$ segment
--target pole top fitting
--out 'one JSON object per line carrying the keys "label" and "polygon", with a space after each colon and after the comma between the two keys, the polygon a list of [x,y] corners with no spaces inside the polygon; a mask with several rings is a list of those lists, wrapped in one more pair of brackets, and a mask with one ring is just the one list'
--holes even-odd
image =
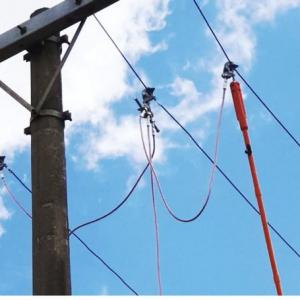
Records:
{"label": "pole top fitting", "polygon": [[234,73],[234,72],[238,67],[239,66],[230,61],[229,61],[225,63],[222,75],[222,78],[227,79],[225,80],[232,78],[234,79],[235,74]]}
{"label": "pole top fitting", "polygon": [[6,156],[0,156],[0,171],[1,171],[5,168],[8,166],[4,163],[5,157]]}

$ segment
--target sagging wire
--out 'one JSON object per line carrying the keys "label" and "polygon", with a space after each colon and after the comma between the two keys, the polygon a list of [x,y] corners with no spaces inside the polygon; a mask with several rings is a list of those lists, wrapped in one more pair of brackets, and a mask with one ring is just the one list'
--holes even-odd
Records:
{"label": "sagging wire", "polygon": [[[148,160],[148,164],[150,167],[149,171],[150,175],[151,190],[152,202],[153,213],[155,233],[156,255],[156,270],[159,295],[162,295],[162,283],[161,279],[160,256],[160,247],[158,219],[157,212],[155,196],[154,181],[154,176],[152,164],[153,157],[151,154],[155,149],[156,145],[155,138],[155,132],[159,132],[159,128],[155,125],[154,116],[150,106],[150,102],[156,98],[153,96],[154,88],[146,88],[143,92],[142,96],[143,98],[143,105],[136,98],[135,100],[139,107],[140,114],[139,121],[141,137],[143,142],[143,148],[146,156]],[[147,129],[148,147],[147,151],[143,136],[142,123],[143,118],[147,120]],[[152,144],[151,146],[150,129],[151,125]]]}
{"label": "sagging wire", "polygon": [[[89,225],[97,223],[104,219],[108,217],[120,209],[129,199],[131,195],[132,195],[140,181],[144,175],[149,166],[149,164],[147,164],[141,173],[138,177],[134,184],[128,193],[122,201],[114,208],[107,213],[101,216],[81,224],[75,227],[74,229],[70,230],[69,236],[79,230]],[[153,158],[155,154],[155,148],[153,148],[152,157]]]}
{"label": "sagging wire", "polygon": [[[212,164],[214,161],[208,153],[201,146],[196,140],[193,136],[176,118],[164,105],[160,103],[156,100],[156,102],[174,122],[184,131],[199,150]],[[259,211],[239,188],[217,164],[216,168],[233,188],[242,198],[249,206],[249,207],[259,215]],[[300,254],[276,228],[272,224],[268,222],[268,225],[272,230],[287,247],[300,259]],[[117,45],[116,42],[111,39],[116,48],[127,64],[138,79],[141,78],[136,71],[125,55],[120,49]],[[141,84],[145,87],[147,87],[145,83],[140,80]],[[106,29],[104,30],[110,38],[110,36]],[[208,22],[209,27],[212,29]],[[240,77],[242,76],[237,72]],[[299,143],[294,139],[297,144]]]}
{"label": "sagging wire", "polygon": [[[156,99],[156,102],[175,123],[183,130],[199,150],[212,164],[214,161],[208,153],[201,146],[192,135],[176,118],[164,105],[160,103]],[[250,207],[259,215],[259,212],[256,207],[252,203],[233,181],[229,177],[217,164],[216,168],[222,175],[226,180]],[[300,259],[300,254],[287,240],[272,224],[268,222],[268,225],[284,244]],[[124,59],[127,64],[139,80],[140,77],[136,71],[125,55],[120,49],[114,40],[113,41],[106,29],[105,28],[105,32],[111,40],[120,54]],[[199,11],[203,16],[206,21],[208,26],[211,30],[220,46],[224,52],[226,57],[227,53],[217,38],[213,30],[204,15],[197,2],[195,0],[195,3],[199,9]],[[141,84],[146,88],[146,84],[140,79]],[[239,77],[241,75],[238,73]]]}
{"label": "sagging wire", "polygon": [[199,210],[193,217],[184,219],[177,216],[174,212],[170,207],[165,197],[157,174],[151,160],[150,160],[145,148],[145,144],[141,124],[140,125],[141,137],[145,154],[146,157],[156,181],[157,186],[162,200],[165,207],[171,216],[176,220],[180,222],[187,223],[192,222],[196,220],[201,216],[205,209],[209,201],[211,194],[214,181],[215,174],[217,169],[217,162],[219,145],[220,141],[221,127],[223,113],[226,93],[227,85],[227,81],[225,78],[224,82],[222,98],[217,120],[216,135],[214,151],[214,156],[212,166],[208,183],[208,191],[204,203]]}
{"label": "sagging wire", "polygon": [[[107,213],[101,216],[94,219],[81,224],[72,229],[69,234],[70,235],[74,233],[80,229],[89,225],[97,223],[106,218],[114,213],[125,204],[130,197],[132,195],[138,184],[144,175],[149,166],[148,162],[147,164],[141,173],[138,177],[133,186],[129,192],[125,197],[117,206]],[[155,147],[153,147],[151,158],[153,158],[155,154]],[[155,90],[148,89],[147,92],[151,94]],[[136,98],[135,100],[140,107],[141,109],[141,106],[138,100]],[[158,132],[159,130],[154,123],[154,127],[155,127]],[[146,109],[150,112],[150,107]],[[146,94],[143,96],[147,97]]]}
{"label": "sagging wire", "polygon": [[[244,78],[238,70],[235,71],[240,78],[250,90],[253,94],[264,107],[270,114],[278,124],[295,143],[300,149],[300,143],[298,140],[291,132],[275,114],[266,103],[258,94],[245,78]],[[229,63],[233,62],[232,61],[216,34],[209,22],[200,6],[197,2],[198,1],[194,0],[193,1],[197,9],[210,31],[220,48]]]}
{"label": "sagging wire", "polygon": [[[207,204],[210,197],[216,169],[217,163],[218,150],[220,138],[221,124],[226,92],[227,84],[227,80],[225,80],[223,90],[223,95],[218,118],[214,157],[214,161],[209,182],[208,195],[204,204],[197,215],[190,219],[182,219],[176,216],[174,212],[170,208],[164,197],[161,186],[153,165],[151,155],[150,157],[151,149],[150,126],[151,124],[152,136],[153,143],[155,146],[155,131],[159,132],[159,131],[153,119],[153,113],[150,107],[150,101],[156,99],[153,95],[154,89],[145,89],[143,92],[143,106],[136,98],[135,100],[139,107],[139,110],[141,114],[139,118],[139,125],[142,144],[144,152],[150,167],[150,172],[151,188],[153,208],[154,215],[155,229],[156,241],[157,273],[157,278],[159,287],[160,295],[162,295],[161,277],[160,268],[160,255],[159,238],[157,216],[157,212],[155,203],[154,178],[158,187],[160,195],[165,206],[172,217],[181,222],[190,222],[194,221],[201,215],[205,208]],[[147,152],[143,131],[142,124],[142,118],[147,119],[147,128],[148,148]]]}
{"label": "sagging wire", "polygon": [[[198,149],[211,163],[213,163],[213,159],[197,141],[193,135],[185,128],[169,110],[162,104],[157,101],[156,102],[175,123],[182,129]],[[258,210],[255,206],[247,197],[241,190],[230,178],[221,167],[217,164],[216,168],[224,178],[233,188],[249,206],[253,211],[257,213],[257,215],[261,215],[260,214]],[[268,221],[268,225],[272,230],[285,245],[300,259],[300,254],[285,237],[269,222]]]}
{"label": "sagging wire", "polygon": [[[139,294],[119,275],[117,271],[116,271],[111,267],[94,251],[77,235],[77,234],[73,233],[72,234],[89,252],[95,257],[110,271],[131,291],[136,295],[138,296]],[[13,200],[23,212],[25,214],[32,220],[32,218],[31,214],[27,212],[25,208],[23,207],[10,190],[6,182],[2,173],[0,173],[0,176],[4,187],[12,200]],[[0,156],[0,172],[5,168],[9,169],[8,168],[8,167],[4,162],[5,156]],[[27,191],[31,194],[32,194],[32,192],[28,186],[23,182],[21,180],[19,177],[16,177],[18,180]],[[15,174],[14,172],[11,174]]]}

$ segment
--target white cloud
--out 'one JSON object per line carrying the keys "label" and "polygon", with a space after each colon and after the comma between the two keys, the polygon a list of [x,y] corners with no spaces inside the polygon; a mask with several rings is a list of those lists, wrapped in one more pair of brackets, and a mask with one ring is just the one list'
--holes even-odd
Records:
{"label": "white cloud", "polygon": [[[216,2],[217,10],[217,22],[212,26],[216,28],[216,33],[231,59],[240,65],[246,71],[251,68],[255,56],[256,40],[254,29],[255,25],[260,22],[268,22],[274,20],[278,14],[293,8],[300,7],[300,0],[282,0],[278,1],[268,0],[219,0]],[[221,102],[222,88],[223,87],[221,74],[225,60],[223,53],[221,53],[217,44],[215,44],[216,51],[211,53],[209,57],[199,59],[199,61],[192,65],[189,61],[183,66],[183,70],[198,68],[199,72],[207,70],[211,79],[211,87],[209,92],[203,92],[206,88],[197,89],[193,81],[186,78],[176,77],[171,86],[173,95],[180,99],[179,103],[170,109],[184,125],[193,122],[208,113],[217,110]],[[169,124],[169,129],[175,129],[175,127],[166,121],[164,124]],[[207,36],[212,37],[208,29],[206,29]],[[204,134],[201,138],[205,138]]]}
{"label": "white cloud", "polygon": [[[0,89],[0,103],[1,111],[0,126],[1,130],[0,139],[0,153],[7,155],[10,160],[13,156],[15,151],[21,151],[28,143],[29,139],[23,134],[24,128],[29,125],[29,113],[9,96],[5,92]],[[25,69],[26,65],[20,64],[16,58],[8,61],[1,63],[1,79],[14,89],[20,91],[22,96],[28,98],[29,90],[29,80],[27,80],[25,85],[24,78],[29,77],[29,72]]]}
{"label": "white cloud", "polygon": [[[101,54],[100,49],[103,45],[97,50],[95,44],[95,50],[99,55],[107,57],[106,61],[100,60],[96,62],[97,70],[118,70],[117,74],[108,71],[106,76],[99,79],[100,83],[104,80],[102,87],[96,82],[91,88],[83,89],[88,95],[87,108],[86,112],[94,126],[95,130],[89,134],[88,143],[83,147],[81,153],[86,153],[88,167],[95,167],[101,159],[121,157],[126,157],[135,163],[141,163],[145,161],[140,145],[137,127],[137,119],[133,116],[124,116],[118,119],[111,108],[111,103],[118,100],[128,92],[129,99],[133,88],[127,81],[129,71],[117,52],[115,52],[112,45],[108,52],[112,50],[115,55]],[[265,22],[274,19],[278,13],[297,6],[300,1],[279,1],[275,3],[271,1],[259,1],[219,0],[217,4],[217,32],[231,57],[247,70],[252,66],[255,55],[256,39],[253,26],[258,22]],[[128,35],[119,31],[119,23],[110,22],[108,14],[104,13],[103,23],[108,25],[109,30],[134,64],[143,54],[151,54],[154,48],[147,35],[147,30],[159,30],[165,26],[165,18],[168,13],[168,1],[154,1],[152,6],[143,5],[142,1],[138,2],[134,0],[129,3],[125,1],[119,7],[115,6],[114,9],[122,11],[120,22]],[[225,60],[222,54],[213,53],[205,65],[211,77],[211,87],[209,92],[201,92],[208,89],[205,87],[197,88],[193,81],[177,76],[170,86],[172,95],[180,101],[169,110],[185,125],[189,124],[211,112],[216,111],[221,103],[223,81],[220,75]],[[157,111],[156,117],[163,132],[179,130],[177,126],[163,112]],[[166,150],[178,146],[165,138],[165,134],[160,134],[160,145],[156,148],[160,151],[155,158],[159,161],[163,157]],[[85,123],[87,119],[82,110],[81,102],[78,98],[78,112]],[[128,15],[137,26],[137,31],[130,32],[132,24],[128,22]],[[104,88],[113,84],[118,82],[113,95],[111,90]],[[202,142],[207,136],[199,127],[199,135]],[[203,60],[199,60],[198,66],[203,69]],[[98,101],[94,101],[96,95],[102,95]],[[93,96],[89,95],[92,91],[96,94]],[[147,21],[141,16],[148,16]],[[89,85],[94,80],[90,77]],[[77,109],[71,108],[76,113]],[[112,61],[108,60],[112,56]],[[207,127],[205,132],[209,132]]]}
{"label": "white cloud", "polygon": [[2,188],[0,191],[0,238],[5,232],[5,230],[2,225],[2,222],[8,220],[11,216],[11,215],[5,206],[5,205],[1,196],[4,192],[4,191]]}
{"label": "white cloud", "polygon": [[[80,132],[77,125],[89,124],[89,132],[84,144],[79,150],[79,155],[83,155],[89,168],[95,168],[101,159],[108,158],[128,157],[131,161],[140,163],[146,161],[140,150],[141,149],[138,128],[138,120],[135,105],[132,115],[126,115],[119,118],[111,106],[125,97],[125,101],[133,102],[133,90],[143,90],[133,82],[128,81],[128,76],[131,72],[121,57],[99,27],[93,18],[87,25],[74,52],[68,65],[65,70],[65,106],[72,111],[75,122],[69,129],[70,134],[74,136]],[[146,1],[126,0],[114,5],[110,10],[99,14],[100,20],[130,60],[134,64],[144,55],[148,55],[166,49],[164,41],[156,45],[152,44],[148,35],[150,31],[162,29],[165,25],[165,19],[168,13],[168,6],[169,0],[156,0]],[[161,152],[157,151],[157,159],[162,158]],[[77,70],[80,70],[80,76],[75,75]],[[88,44],[94,47],[86,49]]]}
{"label": "white cloud", "polygon": [[[105,158],[114,159],[122,157],[128,158],[131,162],[143,165],[146,161],[142,146],[139,129],[138,116],[125,116],[117,120],[113,118],[109,119],[106,123],[101,124],[98,130],[91,130],[88,134],[87,140],[88,142],[80,146],[79,152],[84,153],[88,168],[92,169],[97,167],[98,162]],[[158,137],[156,141],[157,143],[155,159],[159,161],[163,160],[163,150],[168,148],[168,142],[162,138]],[[146,132],[144,132],[145,137],[146,139]]]}
{"label": "white cloud", "polygon": [[[87,155],[83,156],[89,161],[89,165],[95,165],[100,158],[125,156],[134,157],[129,153],[136,153],[136,142],[132,144],[133,131],[137,128],[133,124],[133,116],[126,116],[119,121],[112,108],[112,104],[119,101],[126,95],[132,99],[132,94],[134,82],[129,81],[128,76],[130,71],[94,19],[90,17],[63,71],[64,87],[64,107],[72,112],[74,121],[68,128],[67,134],[80,134],[79,126],[90,124],[89,138],[85,142],[87,148],[97,144],[92,156]],[[97,14],[101,21],[133,64],[137,62],[143,55],[149,55],[167,48],[165,41],[153,45],[149,38],[149,32],[161,29],[165,26],[169,0],[122,0]],[[1,132],[0,141],[0,152],[8,154],[23,150],[29,144],[30,138],[24,136],[23,129],[29,124],[29,115],[26,111],[7,96],[4,92],[0,92],[0,105],[5,108],[5,114],[0,120],[0,128],[7,128]],[[28,100],[30,98],[29,91],[29,65],[21,61],[20,55],[1,64],[1,78]],[[34,9],[43,6],[51,6],[62,1],[42,1],[33,0],[20,3],[16,0],[11,0],[5,10],[0,11],[1,24],[7,24],[6,28],[2,25],[0,29],[8,29],[27,18]],[[16,5],[20,8],[12,17],[11,13]],[[7,127],[11,120],[15,120],[13,126]],[[67,32],[74,33],[75,26]],[[127,126],[128,131],[121,130],[123,126]],[[113,132],[123,132],[121,137]],[[96,160],[91,161],[92,157]]]}
{"label": "white cloud", "polygon": [[300,6],[300,1],[298,0],[279,0],[275,1],[269,0],[264,0],[262,1],[253,1],[255,2],[248,1],[250,5],[251,6],[249,6],[252,12],[252,20],[255,22],[267,21],[271,21],[274,20],[279,13],[283,13],[290,9],[296,8]]}
{"label": "white cloud", "polygon": [[[64,107],[72,112],[74,121],[68,125],[67,136],[81,136],[83,142],[76,155],[83,155],[90,168],[95,167],[101,159],[110,158],[126,157],[132,161],[140,163],[145,160],[140,152],[137,121],[134,114],[118,117],[113,107],[114,104],[121,101],[131,101],[136,91],[141,89],[137,83],[130,80],[131,73],[127,66],[92,17],[87,23],[79,39],[63,72],[64,86]],[[224,45],[233,59],[247,70],[252,66],[255,55],[256,41],[254,26],[260,22],[268,22],[274,20],[278,14],[300,6],[300,0],[216,0],[217,18],[213,25]],[[154,46],[149,37],[149,33],[164,28],[169,10],[169,0],[123,0],[98,14],[101,21],[134,65],[142,56],[166,49],[167,45],[163,40]],[[209,57],[208,74],[211,78],[211,87],[209,92],[204,93],[205,87],[198,88],[191,80],[177,76],[171,85],[172,94],[180,101],[170,110],[186,125],[218,108],[221,98],[222,81],[220,74],[225,60],[221,53],[215,52]],[[23,135],[23,129],[29,124],[29,114],[0,90],[0,104],[5,111],[0,120],[0,127],[6,129],[1,131],[0,140],[0,152],[11,155],[17,151],[21,151],[29,144],[30,138]],[[34,9],[43,6],[52,6],[61,1],[42,1],[34,0],[26,1],[11,0],[0,12],[1,23],[0,30],[8,29],[27,18]],[[21,62],[20,55],[1,64],[1,78],[18,91],[29,100],[29,65]],[[163,159],[165,150],[170,147],[175,147],[164,137],[160,136],[157,159]],[[175,130],[176,126],[170,122],[166,116],[158,112],[157,117],[162,128]],[[88,125],[89,130],[87,134],[84,125]],[[74,26],[68,33],[74,32]],[[206,5],[212,2],[204,1]],[[15,10],[16,5],[19,9]]]}
{"label": "white cloud", "polygon": [[[177,116],[180,121],[184,124],[191,122],[203,115],[216,109],[221,102],[222,92],[222,83],[213,89],[213,93],[205,94],[200,93],[197,89],[193,81],[178,77],[175,80],[172,85],[172,92],[174,96],[181,98],[181,102],[172,108],[173,113]],[[221,80],[218,80],[219,83]]]}
{"label": "white cloud", "polygon": [[218,28],[217,32],[226,49],[228,49],[229,55],[233,59],[248,69],[251,65],[255,54],[256,40],[254,30],[254,26],[258,23],[269,22],[275,19],[278,14],[297,7],[300,7],[300,0],[279,0],[275,1],[271,0],[217,0],[218,16],[217,15],[218,22]]}

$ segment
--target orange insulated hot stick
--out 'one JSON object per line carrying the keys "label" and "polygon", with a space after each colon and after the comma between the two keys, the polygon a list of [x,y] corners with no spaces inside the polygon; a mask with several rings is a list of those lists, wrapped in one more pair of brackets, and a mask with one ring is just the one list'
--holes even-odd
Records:
{"label": "orange insulated hot stick", "polygon": [[269,257],[272,270],[275,287],[276,287],[277,295],[282,295],[282,291],[278,272],[273,249],[269,231],[267,219],[265,211],[261,192],[257,175],[249,136],[248,132],[248,128],[246,116],[246,112],[239,82],[233,81],[230,85],[234,106],[236,114],[243,136],[246,148],[246,154],[247,154],[252,177],[255,193],[258,205],[264,234]]}

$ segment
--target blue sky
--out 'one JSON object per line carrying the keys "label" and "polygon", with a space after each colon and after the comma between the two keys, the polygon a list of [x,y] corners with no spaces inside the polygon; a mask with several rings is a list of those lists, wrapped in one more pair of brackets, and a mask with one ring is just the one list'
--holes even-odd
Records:
{"label": "blue sky", "polygon": [[[74,121],[66,128],[69,219],[71,228],[105,213],[121,201],[146,163],[139,136],[137,107],[133,99],[141,96],[142,88],[93,19],[89,19],[63,72],[64,92],[64,107],[72,112]],[[220,77],[225,61],[191,1],[159,0],[124,0],[97,15],[149,85],[156,87],[156,96],[195,136],[208,153],[213,154],[217,113],[221,100],[223,82]],[[217,173],[211,199],[205,212],[196,222],[189,224],[177,223],[168,215],[157,194],[158,217],[161,251],[161,270],[163,295],[261,295],[275,294],[272,277],[259,218],[223,178]],[[300,68],[299,53],[300,43],[298,35],[300,1],[294,0],[277,1],[273,0],[254,1],[222,0],[216,1],[199,1],[232,58],[240,66],[240,70],[266,102],[292,132],[300,139],[298,122],[299,100],[298,81]],[[299,172],[300,154],[299,149],[274,121],[246,87],[242,86],[246,103],[251,138],[268,219],[295,248],[300,251],[299,226]],[[157,295],[154,229],[149,177],[148,173],[129,201],[115,214],[99,223],[78,231],[79,235],[141,295]],[[161,131],[157,138],[157,155],[154,162],[168,201],[179,216],[186,217],[193,215],[202,204],[206,193],[211,165],[182,132],[157,106],[153,105],[156,122]],[[31,223],[10,200],[4,190],[0,189],[0,242],[1,256],[0,295],[31,295]],[[30,140],[22,134],[29,121],[29,115],[0,90],[0,101],[3,113],[0,122],[0,154],[8,156],[8,165],[30,185]],[[93,257],[76,240],[70,239],[73,295],[131,294],[120,281]],[[219,156],[219,164],[253,204],[256,203],[241,135],[228,91],[224,113]],[[300,293],[300,260],[272,233],[273,243],[284,293],[291,295]],[[0,65],[1,79],[26,98],[30,98],[29,66],[22,61],[21,54]],[[0,27],[1,33],[26,19],[38,7],[55,5],[61,1],[43,1],[31,0],[21,4],[16,0],[11,0],[0,12]],[[6,172],[6,179],[17,198],[30,210],[30,195]],[[75,28],[66,31],[71,36]]]}

